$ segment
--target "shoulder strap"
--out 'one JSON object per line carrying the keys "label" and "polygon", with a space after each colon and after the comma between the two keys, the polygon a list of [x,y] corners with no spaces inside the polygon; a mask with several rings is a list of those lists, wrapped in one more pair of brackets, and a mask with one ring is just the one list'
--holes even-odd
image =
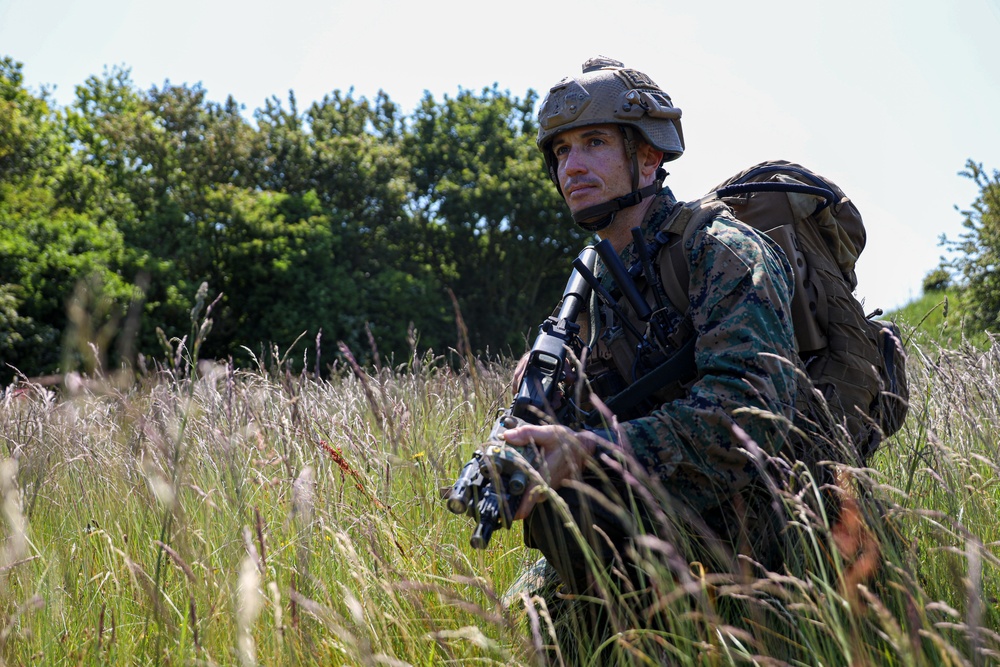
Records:
{"label": "shoulder strap", "polygon": [[[656,246],[650,254],[655,257],[659,255],[658,260],[661,281],[664,291],[671,303],[681,314],[686,315],[690,305],[688,291],[690,280],[690,271],[685,250],[694,233],[710,220],[721,214],[731,215],[731,211],[727,205],[717,199],[714,193],[698,200],[682,204],[655,237]],[[660,255],[661,251],[667,255]]]}

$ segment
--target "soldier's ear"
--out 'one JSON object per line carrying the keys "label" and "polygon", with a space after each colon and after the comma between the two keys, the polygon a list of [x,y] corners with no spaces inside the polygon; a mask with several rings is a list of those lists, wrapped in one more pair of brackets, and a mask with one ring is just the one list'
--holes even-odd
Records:
{"label": "soldier's ear", "polygon": [[664,153],[643,140],[637,147],[641,176],[645,178],[653,175],[663,162]]}

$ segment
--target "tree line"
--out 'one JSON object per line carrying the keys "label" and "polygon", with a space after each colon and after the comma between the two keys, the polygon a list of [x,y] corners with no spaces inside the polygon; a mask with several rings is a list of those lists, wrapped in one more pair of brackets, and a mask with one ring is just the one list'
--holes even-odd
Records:
{"label": "tree line", "polygon": [[212,102],[200,84],[136,87],[127,68],[112,68],[77,85],[73,102],[60,108],[47,90],[31,91],[24,85],[21,62],[0,58],[0,381],[9,381],[17,371],[30,376],[88,366],[88,346],[68,344],[69,330],[118,353],[102,363],[115,365],[134,352],[158,358],[192,331],[192,315],[201,284],[206,283],[213,327],[201,348],[202,356],[245,362],[276,346],[285,349],[298,339],[343,342],[362,356],[371,349],[400,361],[416,352],[468,345],[473,353],[519,353],[536,325],[556,303],[582,236],[566,213],[535,146],[534,91],[521,99],[495,87],[436,99],[428,93],[408,116],[382,91],[371,100],[338,90],[301,110],[292,92],[284,102],[274,97],[248,115],[238,101]]}
{"label": "tree line", "polygon": [[[523,99],[494,87],[438,100],[428,93],[408,116],[382,91],[371,100],[338,90],[301,110],[292,91],[286,100],[272,98],[251,113],[230,96],[223,104],[210,100],[200,84],[136,87],[127,68],[112,68],[81,83],[68,107],[56,106],[48,90],[30,91],[24,85],[21,62],[0,56],[0,384],[20,373],[28,376],[121,363],[140,354],[164,360],[198,333],[191,320],[210,301],[212,328],[200,351],[205,356],[247,363],[277,347],[302,365],[305,346],[314,348],[318,336],[330,351],[342,340],[357,356],[401,360],[428,350],[499,354],[518,353],[556,302],[583,234],[570,220],[534,146],[536,93],[529,90]],[[1000,331],[1000,291],[996,269],[1000,246],[1000,174],[970,160],[961,174],[975,181],[981,194],[963,214],[966,231],[957,240],[941,239],[951,256],[924,281],[958,288],[972,328]]]}

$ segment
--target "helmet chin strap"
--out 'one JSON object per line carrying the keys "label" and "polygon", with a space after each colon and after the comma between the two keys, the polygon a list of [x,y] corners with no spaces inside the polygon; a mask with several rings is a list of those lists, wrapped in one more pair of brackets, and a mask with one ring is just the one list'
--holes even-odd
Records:
{"label": "helmet chin strap", "polygon": [[[633,191],[628,194],[597,205],[586,208],[572,215],[575,222],[586,231],[596,233],[606,228],[614,221],[616,213],[621,210],[638,204],[645,199],[656,194],[662,187],[662,183],[667,174],[662,168],[658,168],[655,179],[653,183],[641,189],[637,188],[637,183],[633,183]],[[637,170],[633,170],[635,175],[632,181],[637,181]]]}

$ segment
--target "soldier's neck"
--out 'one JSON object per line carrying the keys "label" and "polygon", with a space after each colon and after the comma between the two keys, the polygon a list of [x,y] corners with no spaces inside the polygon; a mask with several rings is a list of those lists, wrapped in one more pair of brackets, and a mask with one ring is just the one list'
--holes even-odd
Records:
{"label": "soldier's neck", "polygon": [[650,197],[636,205],[619,211],[611,225],[597,233],[602,240],[609,240],[614,248],[619,253],[632,242],[631,229],[641,225],[654,199]]}

